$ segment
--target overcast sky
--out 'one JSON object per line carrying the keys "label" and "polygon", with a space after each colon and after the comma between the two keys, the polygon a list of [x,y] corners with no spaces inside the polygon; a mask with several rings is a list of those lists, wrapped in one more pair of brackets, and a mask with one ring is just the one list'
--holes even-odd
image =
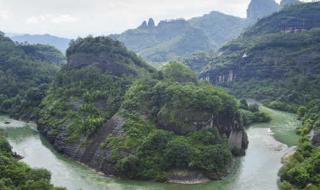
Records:
{"label": "overcast sky", "polygon": [[199,16],[214,10],[233,15],[242,17],[246,17],[246,10],[250,0],[0,0],[0,30],[13,33],[24,33],[41,34],[48,33],[60,36],[70,37],[83,36],[90,34],[97,35],[114,33],[118,33],[130,28],[135,28],[144,20],[150,17],[154,18],[156,22],[165,19],[185,18],[187,19],[195,16]]}

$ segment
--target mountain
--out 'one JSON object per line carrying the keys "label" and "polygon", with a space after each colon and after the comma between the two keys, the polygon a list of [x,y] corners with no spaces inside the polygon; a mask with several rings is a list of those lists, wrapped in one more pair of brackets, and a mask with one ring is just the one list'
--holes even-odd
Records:
{"label": "mountain", "polygon": [[[191,70],[179,63],[170,63],[160,71],[154,69],[125,47],[119,42],[107,37],[88,37],[72,41],[67,51],[67,58],[68,62],[57,75],[41,105],[40,117],[37,123],[42,134],[52,143],[56,150],[68,156],[108,175],[113,175],[133,179],[145,179],[161,181],[166,181],[176,177],[176,170],[183,170],[185,174],[191,175],[195,173],[203,178],[217,179],[226,175],[233,161],[233,155],[243,155],[248,144],[243,122],[243,116],[240,111],[236,100],[225,92],[210,85],[197,81],[196,76]],[[153,26],[148,22],[143,27]]]}
{"label": "mountain", "polygon": [[298,0],[282,0],[280,3],[280,7],[283,8],[290,6],[300,4],[298,3],[302,3]]}
{"label": "mountain", "polygon": [[14,35],[10,37],[13,41],[18,41],[16,42],[24,43],[26,42],[30,44],[36,44],[49,45],[54,47],[64,53],[68,47],[70,40],[70,39],[59,37],[47,34],[41,35],[35,35],[26,34],[22,35]]}
{"label": "mountain", "polygon": [[52,47],[41,45],[42,46],[34,45],[23,45],[15,43],[10,39],[1,34],[0,37],[0,106],[0,112],[6,114],[19,118],[28,119],[33,119],[37,114],[38,109],[36,109],[44,95],[48,84],[50,83],[60,66],[64,61],[64,56],[57,50]]}
{"label": "mountain", "polygon": [[280,101],[302,104],[315,97],[319,94],[315,88],[319,70],[317,63],[319,52],[319,41],[320,13],[319,3],[307,3],[301,5],[293,6],[273,15],[273,16],[262,19],[247,31],[239,38],[231,42],[219,50],[219,54],[206,69],[201,76],[216,84],[228,87],[233,90],[235,94],[246,96],[263,100],[272,100],[276,99]]}
{"label": "mountain", "polygon": [[156,27],[152,18],[148,22],[144,21],[138,28],[130,30],[118,35],[112,35],[113,38],[122,42],[129,48],[147,60],[154,63],[165,62],[178,57],[183,57],[198,51],[208,51],[213,50],[219,47],[225,42],[238,36],[249,24],[245,19],[227,15],[217,12],[210,12],[212,13],[199,17],[193,18],[189,20],[178,19],[178,20],[161,21]]}
{"label": "mountain", "polygon": [[281,190],[292,189],[320,189],[319,176],[319,167],[320,153],[319,149],[320,143],[320,91],[318,87],[320,79],[320,45],[320,2],[313,3],[305,3],[287,7],[280,12],[276,13],[269,17],[260,20],[240,37],[221,48],[218,53],[219,55],[213,58],[211,62],[200,75],[203,80],[207,80],[216,85],[222,86],[226,88],[235,95],[242,97],[253,98],[264,102],[267,106],[278,109],[297,113],[299,118],[302,122],[301,126],[297,129],[297,133],[302,137],[295,152],[290,156],[288,155],[283,159],[284,165],[279,173],[280,179],[279,186]]}
{"label": "mountain", "polygon": [[251,1],[247,10],[247,18],[255,21],[261,19],[274,13],[278,11],[280,8],[279,4],[278,4],[273,0],[251,0]]}

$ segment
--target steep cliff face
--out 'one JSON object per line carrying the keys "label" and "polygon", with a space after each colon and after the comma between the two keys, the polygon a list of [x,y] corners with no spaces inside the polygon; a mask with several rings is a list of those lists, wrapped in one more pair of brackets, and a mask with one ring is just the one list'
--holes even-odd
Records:
{"label": "steep cliff face", "polygon": [[319,55],[319,36],[320,8],[319,3],[307,3],[287,8],[280,12],[261,20],[247,31],[237,40],[232,41],[227,45],[220,49],[219,54],[201,75],[204,80],[208,80],[216,84],[224,86],[231,89],[233,93],[239,96],[253,97],[262,100],[271,100],[276,98],[278,101],[289,102],[293,104],[302,104],[313,98],[317,97],[318,93],[315,89],[318,78],[319,69],[318,65]]}
{"label": "steep cliff face", "polygon": [[128,178],[145,179],[167,180],[169,172],[173,169],[197,170],[208,177],[213,176],[220,177],[226,174],[232,162],[232,153],[243,155],[248,143],[236,101],[229,95],[224,92],[209,85],[198,84],[194,73],[182,65],[177,63],[168,65],[162,71],[157,72],[142,61],[118,42],[104,37],[90,38],[80,39],[73,42],[67,52],[68,62],[59,73],[42,104],[41,116],[38,122],[40,131],[45,135],[58,151],[109,175],[115,175]]}
{"label": "steep cliff face", "polygon": [[258,20],[270,15],[278,11],[279,9],[279,5],[273,0],[252,0],[249,5],[249,6],[247,10],[247,18],[254,20]]}

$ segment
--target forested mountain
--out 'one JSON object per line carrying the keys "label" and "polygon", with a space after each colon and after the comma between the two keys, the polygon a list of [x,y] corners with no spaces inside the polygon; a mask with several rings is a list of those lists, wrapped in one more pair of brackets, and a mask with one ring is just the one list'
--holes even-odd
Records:
{"label": "forested mountain", "polygon": [[298,105],[307,102],[320,94],[317,89],[318,73],[320,72],[318,62],[320,58],[319,47],[320,8],[319,3],[308,3],[287,8],[280,12],[261,20],[247,31],[239,38],[231,42],[219,50],[219,54],[212,63],[207,66],[206,70],[202,73],[201,77],[215,83],[226,87],[232,90],[237,95],[255,98],[262,100],[274,100],[293,103]]}
{"label": "forested mountain", "polygon": [[319,105],[320,92],[318,87],[320,79],[320,45],[320,2],[314,3],[306,3],[284,8],[281,12],[273,14],[272,16],[262,19],[255,25],[248,30],[239,38],[230,42],[219,50],[219,56],[214,57],[211,62],[201,74],[201,78],[217,85],[223,86],[239,97],[246,97],[253,98],[264,101],[268,106],[283,110],[297,112],[302,121],[302,125],[297,131],[302,137],[296,153],[286,161],[279,174],[281,178],[280,189],[320,189],[319,176],[319,167],[320,153],[318,148],[320,144],[319,109]]}
{"label": "forested mountain", "polygon": [[35,44],[49,45],[54,47],[63,53],[65,53],[65,52],[69,45],[70,39],[59,37],[47,34],[40,35],[34,34],[36,35],[27,34],[23,34],[25,35],[14,35],[10,37],[13,41],[18,41],[16,42],[24,43],[26,42],[30,44],[37,45]]}
{"label": "forested mountain", "polygon": [[[173,59],[189,56],[193,53],[200,51],[208,52],[216,50],[229,41],[238,37],[245,29],[258,20],[270,15],[280,10],[280,6],[273,0],[252,0],[249,5],[247,12],[247,19],[245,19],[228,15],[214,11],[208,14],[188,20],[182,20],[184,19],[161,21],[157,26],[152,18],[148,22],[144,21],[138,28],[129,30],[119,35],[112,35],[111,37],[122,42],[130,49],[134,51],[148,61],[152,63],[159,63],[166,62]],[[283,0],[281,7],[286,7],[296,3],[296,1],[289,1]]]}
{"label": "forested mountain", "polygon": [[67,53],[68,62],[58,74],[41,106],[41,113],[38,122],[40,131],[45,135],[58,151],[74,159],[84,163],[106,174],[137,179],[151,179],[161,181],[166,181],[176,175],[173,170],[197,171],[201,176],[212,179],[217,179],[226,174],[233,160],[233,155],[242,155],[247,147],[247,137],[243,127],[244,116],[239,110],[236,100],[222,90],[215,88],[208,84],[198,82],[195,75],[191,70],[179,63],[170,63],[159,72],[147,65],[133,53],[129,51],[119,42],[106,37],[89,37],[72,41]]}
{"label": "forested mountain", "polygon": [[161,21],[157,26],[151,18],[149,22],[143,22],[142,25],[135,29],[129,30],[119,35],[112,35],[112,38],[116,39],[124,43],[127,47],[140,55],[148,61],[155,63],[160,62],[165,62],[174,58],[186,56],[198,51],[208,51],[216,49],[225,42],[238,36],[249,24],[245,19],[227,15],[217,12],[210,12],[212,13],[199,17],[193,18],[189,20],[178,19],[178,20]]}
{"label": "forested mountain", "polygon": [[38,106],[47,88],[47,86],[53,78],[59,67],[64,61],[64,56],[57,50],[52,47],[41,45],[28,45],[16,44],[2,33],[0,36],[0,105],[0,111],[8,114],[27,119],[33,118],[36,114]]}

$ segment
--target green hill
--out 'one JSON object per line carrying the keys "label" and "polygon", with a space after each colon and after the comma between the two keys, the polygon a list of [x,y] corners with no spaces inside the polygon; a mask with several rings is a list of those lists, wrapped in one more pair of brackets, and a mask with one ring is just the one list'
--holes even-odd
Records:
{"label": "green hill", "polygon": [[106,37],[89,37],[71,42],[67,55],[68,62],[57,75],[41,105],[42,109],[38,122],[40,131],[45,135],[58,151],[106,174],[120,176],[126,178],[168,181],[174,174],[173,170],[195,171],[210,179],[218,179],[226,174],[233,159],[232,153],[236,155],[244,154],[247,144],[247,137],[243,127],[243,116],[240,112],[236,100],[222,90],[198,82],[195,75],[192,71],[181,64],[171,63],[159,72],[147,65],[133,53],[129,51],[119,42]]}
{"label": "green hill", "polygon": [[[220,55],[215,58],[202,73],[201,77],[215,83],[226,87],[239,96],[255,98],[259,100],[270,101],[277,100],[273,103],[289,103],[295,105],[300,105],[318,97],[319,93],[317,86],[319,79],[319,44],[320,40],[319,36],[320,32],[318,23],[320,20],[320,8],[319,3],[309,3],[290,7],[270,17],[261,20],[255,25],[247,31],[238,39],[231,42],[219,50]],[[298,27],[290,29],[290,31],[285,30],[280,26]],[[296,20],[304,20],[304,25],[297,24]],[[289,25],[293,23],[297,25]]]}
{"label": "green hill", "polygon": [[159,63],[166,62],[175,58],[187,56],[198,51],[207,51],[216,49],[229,40],[237,37],[250,23],[244,19],[227,15],[217,12],[212,12],[201,17],[196,17],[189,20],[177,19],[179,20],[160,21],[159,25],[155,25],[153,20],[150,18],[150,24],[145,21],[142,25],[135,29],[130,30],[118,35],[112,35],[112,38],[116,39],[122,42],[130,49],[134,51],[141,56],[152,63]]}
{"label": "green hill", "polygon": [[53,48],[48,46],[15,44],[13,41],[1,34],[0,39],[0,112],[12,115],[12,116],[27,119],[35,118],[37,111],[37,107],[44,96],[47,86],[51,81],[58,70],[60,65],[63,64],[64,60],[63,55]]}
{"label": "green hill", "polygon": [[287,7],[280,12],[261,20],[238,39],[221,48],[219,52],[219,56],[212,58],[212,61],[201,74],[201,78],[226,88],[236,95],[240,97],[254,98],[263,101],[269,106],[277,109],[296,112],[302,121],[302,126],[297,129],[297,133],[302,137],[295,153],[291,156],[284,159],[284,165],[279,173],[280,179],[279,186],[281,190],[296,189],[320,189],[319,176],[319,158],[320,132],[319,103],[320,93],[319,88],[320,74],[320,28],[319,24],[320,20],[320,2],[308,3]]}

